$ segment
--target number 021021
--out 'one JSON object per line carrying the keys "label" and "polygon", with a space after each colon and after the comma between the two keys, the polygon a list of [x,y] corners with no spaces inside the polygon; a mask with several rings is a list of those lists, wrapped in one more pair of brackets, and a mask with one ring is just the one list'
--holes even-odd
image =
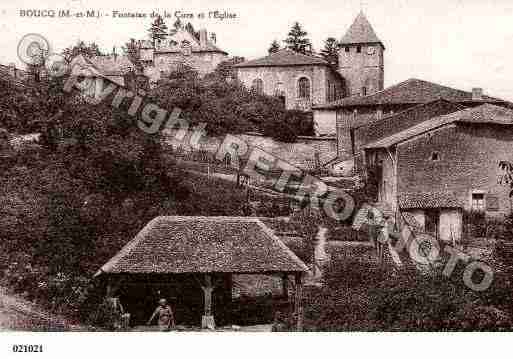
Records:
{"label": "number 021021", "polygon": [[39,352],[43,352],[43,346],[39,344],[40,345],[18,345],[16,344],[12,346],[12,350],[13,352],[24,353],[32,352],[34,353]]}

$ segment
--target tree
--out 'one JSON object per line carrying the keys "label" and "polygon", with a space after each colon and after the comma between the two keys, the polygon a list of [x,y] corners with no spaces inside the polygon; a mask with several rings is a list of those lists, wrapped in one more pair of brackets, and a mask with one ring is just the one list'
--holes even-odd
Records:
{"label": "tree", "polygon": [[173,26],[175,30],[179,30],[183,28],[183,24],[180,19],[181,18],[176,18],[178,19],[174,22]]}
{"label": "tree", "polygon": [[62,54],[68,62],[80,54],[86,57],[102,56],[103,54],[98,45],[94,42],[87,44],[83,40],[78,40],[76,44],[72,46],[68,47],[63,50]]}
{"label": "tree", "polygon": [[286,47],[291,50],[303,54],[308,55],[312,55],[312,46],[310,41],[307,35],[309,34],[305,31],[303,29],[299,22],[295,22],[288,34],[288,37],[283,41],[286,43]]}
{"label": "tree", "polygon": [[189,32],[192,36],[198,40],[199,40],[200,37],[199,32],[196,31],[194,27],[191,23],[187,23],[185,26],[185,30]]}
{"label": "tree", "polygon": [[155,19],[148,30],[150,37],[153,41],[158,40],[162,40],[166,38],[167,34],[168,28],[165,22],[160,15],[155,18]]}
{"label": "tree", "polygon": [[337,66],[338,64],[338,53],[339,45],[338,41],[334,38],[332,37],[328,37],[324,42],[324,47],[321,52],[321,56],[327,61],[331,64]]}
{"label": "tree", "polygon": [[268,50],[269,55],[270,55],[280,50],[280,45],[277,40],[273,40],[273,42],[271,44],[269,49]]}
{"label": "tree", "polygon": [[135,39],[131,38],[129,42],[125,43],[125,44],[122,48],[123,54],[127,56],[130,61],[137,66],[140,66],[139,48],[135,40]]}

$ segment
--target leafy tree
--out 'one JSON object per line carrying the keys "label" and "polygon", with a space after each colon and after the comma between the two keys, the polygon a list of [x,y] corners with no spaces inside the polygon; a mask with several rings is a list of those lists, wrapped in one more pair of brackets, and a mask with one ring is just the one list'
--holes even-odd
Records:
{"label": "leafy tree", "polygon": [[181,20],[179,19],[181,18],[176,18],[178,19],[174,22],[173,26],[175,30],[179,30],[183,28],[184,25],[183,24]]}
{"label": "leafy tree", "polygon": [[193,25],[190,22],[185,25],[185,30],[189,32],[192,36],[198,40],[200,39],[200,35],[199,32],[196,31]]}
{"label": "leafy tree", "polygon": [[[236,56],[224,61],[223,61],[217,66],[212,75],[219,78],[220,80],[224,80],[229,79],[231,80],[236,78],[236,71],[233,66],[240,63],[244,62],[246,58]],[[211,74],[207,75],[208,76]]]}
{"label": "leafy tree", "polygon": [[98,45],[94,42],[87,44],[83,40],[78,40],[76,44],[72,46],[68,47],[63,50],[62,54],[68,62],[72,60],[75,57],[81,54],[86,57],[101,56],[103,54]]}
{"label": "leafy tree", "polygon": [[280,50],[280,45],[277,40],[273,40],[273,42],[271,44],[269,50],[268,48],[268,52],[270,55]]}
{"label": "leafy tree", "polygon": [[283,41],[286,43],[286,47],[291,50],[299,53],[307,55],[311,55],[313,51],[312,50],[312,46],[310,41],[307,35],[309,34],[305,31],[303,29],[299,22],[295,22],[288,34],[288,37]]}
{"label": "leafy tree", "polygon": [[162,40],[166,38],[167,36],[168,27],[163,19],[160,15],[158,15],[153,22],[148,30],[151,39],[155,42],[156,39]]}
{"label": "leafy tree", "polygon": [[324,42],[324,47],[321,51],[321,56],[323,56],[326,61],[335,66],[339,65],[338,64],[338,55],[339,45],[338,41],[334,38],[332,37],[328,37]]}
{"label": "leafy tree", "polygon": [[136,42],[135,39],[131,38],[129,42],[125,43],[125,44],[122,48],[123,53],[129,58],[131,62],[137,65],[140,65],[139,56],[139,50]]}

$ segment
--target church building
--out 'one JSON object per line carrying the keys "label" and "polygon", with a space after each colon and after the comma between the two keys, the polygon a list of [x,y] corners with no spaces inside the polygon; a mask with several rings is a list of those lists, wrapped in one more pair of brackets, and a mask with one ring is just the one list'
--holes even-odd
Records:
{"label": "church building", "polygon": [[[277,95],[282,97],[287,109],[296,109],[310,111],[317,106],[332,102],[348,96],[365,96],[382,90],[384,85],[384,55],[385,47],[374,31],[364,14],[360,12],[340,42],[338,67],[335,67],[319,56],[309,56],[297,53],[290,50],[281,50],[268,56],[236,65],[239,80],[243,82],[247,87],[269,95]],[[317,134],[322,135],[334,135],[336,130],[336,114],[332,111],[321,111],[314,111],[314,118]]]}

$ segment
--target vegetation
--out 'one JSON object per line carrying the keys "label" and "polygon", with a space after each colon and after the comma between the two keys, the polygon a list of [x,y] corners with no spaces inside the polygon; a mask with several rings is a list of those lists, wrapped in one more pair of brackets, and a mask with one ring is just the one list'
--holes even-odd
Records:
{"label": "vegetation", "polygon": [[277,40],[273,40],[273,41],[270,46],[268,50],[269,55],[270,55],[280,50],[280,45]]}
{"label": "vegetation", "polygon": [[167,36],[168,28],[165,22],[161,16],[160,15],[155,18],[155,19],[148,30],[149,35],[150,37],[153,41],[158,40],[162,40],[166,38]]}
{"label": "vegetation", "polygon": [[259,94],[245,87],[238,81],[230,80],[230,63],[236,63],[239,59],[233,59],[229,62],[222,63],[215,72],[201,79],[194,70],[187,68],[171,73],[168,78],[161,81],[156,89],[150,93],[149,99],[161,107],[170,110],[176,107],[182,110],[181,117],[185,119],[193,126],[205,122],[207,134],[211,136],[220,136],[228,133],[235,134],[251,131],[260,131],[279,140],[291,142],[299,135],[313,135],[313,122],[311,116],[298,111],[287,111],[281,101],[276,97]]}
{"label": "vegetation", "polygon": [[68,47],[63,50],[62,54],[66,60],[66,61],[70,61],[78,55],[82,55],[86,57],[101,56],[103,54],[98,45],[94,42],[87,44],[83,40],[78,40],[76,44],[72,46]]}
{"label": "vegetation", "polygon": [[321,51],[321,56],[332,65],[336,67],[338,67],[338,54],[339,46],[340,46],[337,40],[336,39],[332,37],[328,37],[324,42],[324,47]]}
{"label": "vegetation", "polygon": [[312,45],[310,40],[307,36],[308,34],[299,23],[300,22],[295,22],[291,28],[286,39],[284,41],[286,45],[286,48],[299,53],[307,55],[311,55],[313,52]]}
{"label": "vegetation", "polygon": [[429,274],[423,274],[417,270],[404,269],[400,271],[370,263],[361,261],[356,258],[341,257],[333,261],[327,270],[326,285],[321,289],[307,290],[305,301],[305,325],[307,330],[324,331],[502,331],[510,331],[513,327],[511,304],[509,300],[510,280],[505,275],[497,274],[493,286],[486,291],[481,293],[474,292],[465,287],[462,282],[461,268],[456,267],[456,272],[449,278],[445,277],[440,270]]}

